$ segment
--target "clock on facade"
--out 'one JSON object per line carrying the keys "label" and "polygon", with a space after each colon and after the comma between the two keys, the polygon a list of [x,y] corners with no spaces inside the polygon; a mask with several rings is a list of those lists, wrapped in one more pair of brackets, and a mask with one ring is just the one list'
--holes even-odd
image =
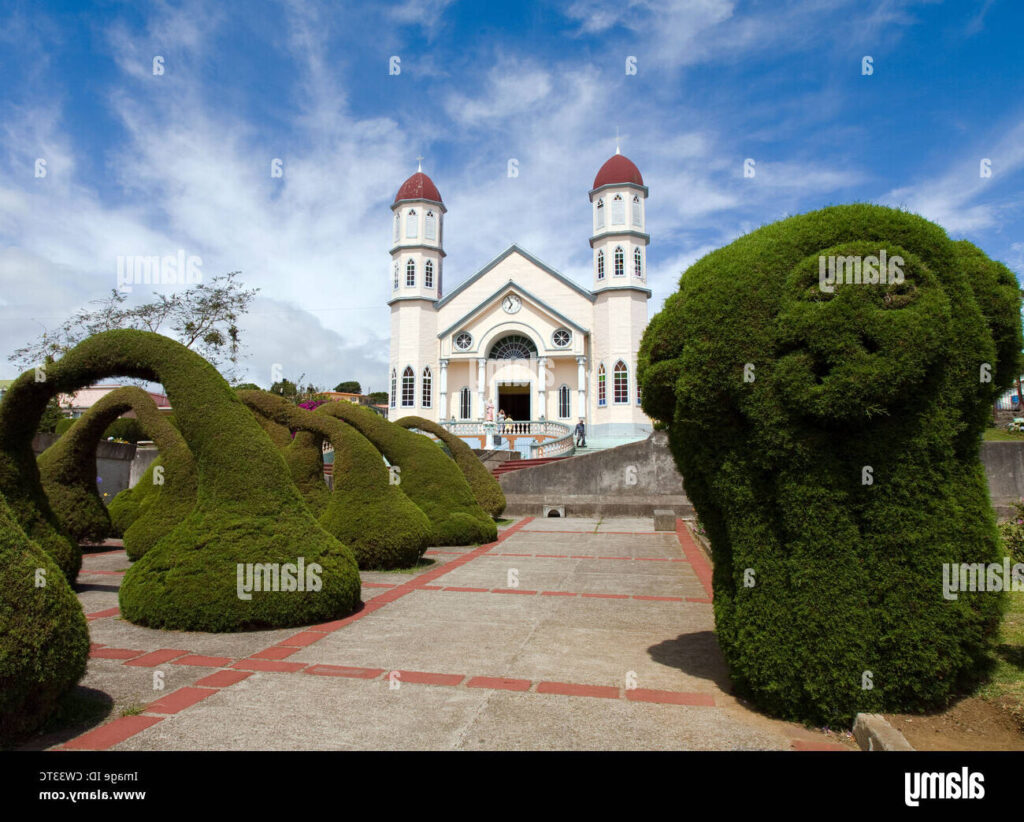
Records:
{"label": "clock on facade", "polygon": [[522,303],[520,297],[514,294],[508,294],[502,302],[502,308],[506,313],[513,314],[520,310]]}

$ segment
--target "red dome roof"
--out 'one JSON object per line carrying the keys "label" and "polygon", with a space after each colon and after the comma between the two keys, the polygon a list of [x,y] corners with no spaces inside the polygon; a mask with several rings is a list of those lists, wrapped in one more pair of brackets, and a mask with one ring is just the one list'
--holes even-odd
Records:
{"label": "red dome roof", "polygon": [[400,188],[395,198],[395,202],[413,199],[424,199],[438,202],[442,202],[441,195],[432,180],[425,174],[421,172],[416,172],[406,180]]}
{"label": "red dome roof", "polygon": [[643,186],[643,181],[640,171],[634,163],[623,155],[616,153],[601,167],[596,176],[592,188],[596,189],[604,185],[626,183],[632,183]]}

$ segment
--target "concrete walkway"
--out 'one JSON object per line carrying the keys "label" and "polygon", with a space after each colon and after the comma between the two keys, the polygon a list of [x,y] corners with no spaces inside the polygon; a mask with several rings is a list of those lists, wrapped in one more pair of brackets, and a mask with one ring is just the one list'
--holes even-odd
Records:
{"label": "concrete walkway", "polygon": [[225,635],[162,631],[138,627],[117,617],[117,588],[128,562],[121,549],[87,554],[78,587],[95,645],[82,686],[106,692],[116,705],[106,722],[76,737],[45,740],[53,748],[97,750],[331,750],[335,749],[516,750],[845,749],[830,737],[748,711],[730,696],[726,668],[714,638],[709,565],[680,520],[676,533],[654,533],[649,519],[524,519],[503,529],[496,544],[428,551],[432,565],[417,574],[363,573],[365,607],[346,619],[307,628]]}

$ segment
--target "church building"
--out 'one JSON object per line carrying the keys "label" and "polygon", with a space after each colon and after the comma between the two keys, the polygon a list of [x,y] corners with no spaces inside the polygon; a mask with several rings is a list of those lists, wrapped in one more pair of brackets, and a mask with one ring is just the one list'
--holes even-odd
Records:
{"label": "church building", "polygon": [[627,440],[645,437],[653,427],[641,408],[636,372],[639,344],[648,319],[646,204],[648,190],[636,165],[618,151],[598,171],[589,195],[593,219],[591,289],[586,289],[514,244],[450,292],[443,291],[445,206],[436,184],[420,169],[402,184],[393,203],[393,242],[391,252],[390,418],[415,414],[442,423],[480,420],[501,410],[515,421],[559,421],[571,427],[583,418],[590,438]]}

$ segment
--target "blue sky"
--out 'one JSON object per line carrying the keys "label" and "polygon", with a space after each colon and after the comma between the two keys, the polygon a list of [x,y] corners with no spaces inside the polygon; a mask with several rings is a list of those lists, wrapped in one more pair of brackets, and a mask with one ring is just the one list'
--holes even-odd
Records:
{"label": "blue sky", "polygon": [[[262,291],[243,327],[247,378],[268,386],[274,366],[327,387],[351,377],[378,391],[386,388],[391,200],[420,155],[447,203],[445,285],[448,291],[514,242],[583,285],[591,283],[589,187],[598,168],[615,150],[616,134],[648,184],[649,275],[653,316],[690,262],[761,224],[833,203],[867,201],[908,207],[1024,274],[1024,62],[1019,55],[1024,6],[1019,0],[808,0],[801,2],[698,0],[505,3],[434,0],[386,4],[327,2],[0,2],[0,377],[16,376],[7,354],[115,286],[118,255],[200,255],[205,277],[233,270]],[[273,158],[283,160],[283,177],[269,175]],[[401,59],[401,75],[387,73],[391,56]],[[756,177],[742,175],[746,158],[755,160]],[[873,58],[873,75],[861,75],[865,55]],[[39,158],[46,159],[47,177],[34,176]],[[991,161],[991,177],[978,174],[983,158]],[[506,176],[512,158],[519,162],[519,177]],[[636,75],[624,71],[627,57],[636,57]],[[164,74],[152,73],[156,56],[163,57]]]}

